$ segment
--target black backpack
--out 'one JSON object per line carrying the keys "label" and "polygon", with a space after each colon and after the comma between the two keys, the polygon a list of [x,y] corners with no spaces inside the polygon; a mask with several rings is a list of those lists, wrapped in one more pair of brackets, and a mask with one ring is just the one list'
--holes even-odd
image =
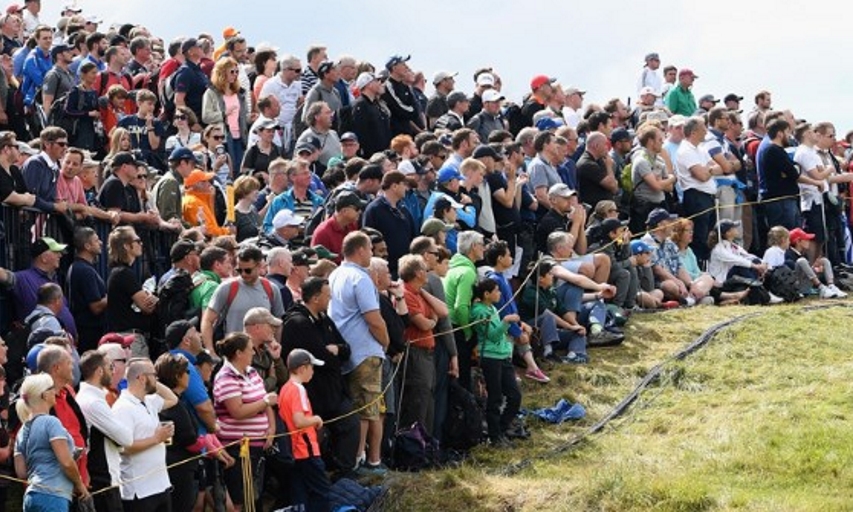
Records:
{"label": "black backpack", "polygon": [[200,310],[191,305],[190,296],[194,288],[194,283],[192,277],[186,270],[176,269],[173,274],[157,291],[159,301],[157,305],[157,321],[153,327],[154,337],[162,340],[166,327],[174,321],[182,319],[190,319],[199,315]]}
{"label": "black backpack", "polygon": [[514,103],[510,103],[505,109],[503,116],[507,121],[508,127],[514,138],[520,131],[527,126],[526,121],[522,113],[520,106]]}
{"label": "black backpack", "polygon": [[449,386],[448,411],[444,426],[444,444],[446,448],[461,450],[468,450],[484,441],[484,413],[474,394],[467,390],[457,381],[453,380]]}
{"label": "black backpack", "polygon": [[439,442],[429,435],[422,423],[416,422],[411,427],[398,431],[394,438],[393,455],[393,461],[394,469],[400,471],[418,471],[438,466],[440,455]]}
{"label": "black backpack", "polygon": [[25,322],[14,322],[8,333],[4,336],[8,349],[8,353],[7,357],[10,364],[6,364],[7,380],[10,384],[16,382],[24,376],[24,368],[26,368],[25,358],[30,348],[29,340],[32,333],[32,328],[35,323],[42,318],[51,314],[44,312],[34,316]]}
{"label": "black backpack", "polygon": [[783,299],[787,302],[795,302],[801,298],[799,291],[799,280],[795,270],[785,265],[781,265],[767,272],[764,279],[764,283],[769,292]]}
{"label": "black backpack", "polygon": [[70,137],[75,131],[76,119],[68,115],[66,111],[68,100],[72,91],[78,90],[76,111],[81,111],[84,103],[84,96],[81,88],[78,86],[71,89],[58,98],[55,98],[47,115],[47,125],[57,126],[64,129]]}

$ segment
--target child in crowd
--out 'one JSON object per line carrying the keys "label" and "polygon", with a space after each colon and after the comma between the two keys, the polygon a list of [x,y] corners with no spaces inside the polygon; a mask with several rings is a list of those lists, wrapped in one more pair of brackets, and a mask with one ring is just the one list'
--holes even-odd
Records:
{"label": "child in crowd", "polygon": [[294,471],[292,471],[293,501],[297,504],[303,504],[306,510],[315,511],[330,511],[329,494],[331,484],[325,470],[325,466],[321,457],[317,432],[323,425],[323,419],[313,414],[312,407],[304,386],[314,376],[314,366],[324,366],[324,361],[318,359],[305,349],[293,349],[287,357],[287,366],[290,376],[289,380],[281,387],[278,403],[280,416],[286,425],[290,435],[294,460]]}
{"label": "child in crowd", "polygon": [[662,307],[678,307],[678,301],[670,301],[664,304],[664,292],[655,286],[655,280],[652,265],[652,257],[653,249],[645,242],[641,240],[633,240],[630,245],[632,255],[631,261],[638,274],[639,280],[639,290],[637,296],[637,304],[640,308],[647,309],[658,309]]}
{"label": "child in crowd", "polygon": [[[513,421],[519,410],[521,402],[521,393],[512,363],[513,343],[508,335],[509,323],[521,321],[519,315],[507,315],[502,320],[494,305],[502,297],[498,283],[491,279],[483,279],[476,284],[473,291],[474,303],[471,310],[471,318],[478,343],[480,365],[485,381],[488,396],[486,410],[489,438],[493,446],[505,447],[509,446],[508,432]],[[503,411],[500,409],[505,400]]]}
{"label": "child in crowd", "polygon": [[708,269],[717,286],[721,286],[725,289],[729,288],[730,280],[736,277],[744,278],[750,280],[756,280],[762,278],[766,272],[768,267],[761,259],[753,255],[735,243],[736,239],[740,237],[740,222],[723,219],[718,224],[717,229],[709,233],[708,244],[711,254]]}
{"label": "child in crowd", "polygon": [[443,231],[447,249],[454,255],[457,251],[457,241],[458,229],[456,228],[457,218],[457,212],[456,207],[449,198],[441,197],[435,202],[434,213],[434,217],[442,221],[446,224],[452,226],[450,230]]}
{"label": "child in crowd", "polygon": [[776,226],[769,229],[767,240],[768,247],[764,253],[763,260],[767,265],[769,270],[785,265],[785,255],[790,245],[789,239],[790,233],[784,226]]}
{"label": "child in crowd", "polygon": [[817,288],[820,299],[847,297],[846,293],[840,290],[834,283],[834,273],[830,261],[824,257],[819,258],[811,265],[806,257],[811,242],[816,236],[796,227],[789,233],[789,246],[785,252],[785,264],[796,270],[801,293],[808,292],[810,287]]}

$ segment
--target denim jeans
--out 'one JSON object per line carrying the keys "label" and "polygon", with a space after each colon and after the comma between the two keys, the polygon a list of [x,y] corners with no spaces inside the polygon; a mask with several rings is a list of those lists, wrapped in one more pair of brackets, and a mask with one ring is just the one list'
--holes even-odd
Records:
{"label": "denim jeans", "polygon": [[71,502],[67,499],[60,496],[30,491],[25,494],[23,504],[23,512],[68,512]]}
{"label": "denim jeans", "polygon": [[790,230],[801,226],[800,212],[799,207],[799,198],[787,198],[789,199],[775,200],[764,204],[764,209],[769,227],[782,226]]}
{"label": "denim jeans", "polygon": [[689,189],[684,192],[684,198],[683,205],[685,217],[692,217],[694,225],[694,236],[690,246],[699,261],[700,266],[709,260],[710,254],[708,247],[708,235],[710,231],[716,223],[716,213],[713,209],[705,213],[701,213],[715,206],[715,195],[706,193],[693,189]]}

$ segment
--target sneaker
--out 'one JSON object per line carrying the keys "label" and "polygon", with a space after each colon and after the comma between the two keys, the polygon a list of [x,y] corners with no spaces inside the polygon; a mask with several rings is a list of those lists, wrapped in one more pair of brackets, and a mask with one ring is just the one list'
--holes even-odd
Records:
{"label": "sneaker", "polygon": [[588,355],[584,354],[580,354],[571,352],[564,359],[563,357],[563,362],[571,364],[589,364],[589,359]]}
{"label": "sneaker", "polygon": [[824,287],[822,284],[819,288],[813,287],[808,288],[802,295],[805,296],[820,296],[822,291]]}
{"label": "sneaker", "polygon": [[826,299],[833,298],[836,296],[832,289],[828,286],[820,284],[819,289],[819,297],[822,299]]}
{"label": "sneaker", "polygon": [[700,300],[698,304],[701,305],[715,305],[715,303],[714,298],[710,296],[707,296]]}
{"label": "sneaker", "polygon": [[784,302],[783,298],[776,295],[768,292],[770,297],[770,299],[769,303],[772,304],[778,304]]}
{"label": "sneaker", "polygon": [[684,303],[687,307],[691,307],[695,305],[696,301],[694,297],[690,296],[688,296],[688,297],[684,299]]}
{"label": "sneaker", "polygon": [[834,284],[831,284],[827,287],[834,292],[836,298],[844,298],[848,296],[848,294],[840,289]]}
{"label": "sneaker", "polygon": [[587,338],[587,345],[593,347],[597,346],[599,347],[620,345],[624,340],[624,334],[618,334],[612,333],[606,330],[604,330],[596,334],[590,335]]}
{"label": "sneaker", "polygon": [[390,469],[381,462],[375,464],[364,462],[357,471],[360,475],[383,476],[387,474]]}
{"label": "sneaker", "polygon": [[526,371],[525,376],[530,379],[541,383],[546,383],[550,382],[550,378],[542,372],[542,370],[538,368]]}

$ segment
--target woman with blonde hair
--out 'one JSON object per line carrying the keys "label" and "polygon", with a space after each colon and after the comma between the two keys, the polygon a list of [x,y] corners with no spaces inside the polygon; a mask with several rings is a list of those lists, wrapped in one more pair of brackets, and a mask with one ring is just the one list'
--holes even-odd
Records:
{"label": "woman with blonde hair", "polygon": [[[203,95],[202,113],[202,121],[207,125],[221,123],[224,127],[226,146],[232,162],[236,165],[243,161],[243,155],[248,137],[248,119],[249,115],[245,98],[246,91],[241,89],[239,81],[239,65],[235,59],[228,57],[216,62],[211,75],[211,85]],[[234,168],[230,166],[232,173]],[[228,178],[233,179],[233,175]]]}
{"label": "woman with blonde hair", "polygon": [[102,162],[105,170],[111,169],[111,163],[116,154],[120,152],[132,151],[132,145],[130,133],[127,129],[119,127],[115,127],[109,137],[109,143],[108,152]]}
{"label": "woman with blonde hair", "polygon": [[52,377],[44,372],[26,377],[22,383],[16,408],[19,418],[23,424],[16,438],[14,462],[17,477],[29,481],[24,497],[23,512],[45,510],[66,511],[70,509],[72,495],[82,499],[89,499],[89,493],[82,479],[75,461],[74,441],[59,419],[49,413],[56,403],[56,391]]}

